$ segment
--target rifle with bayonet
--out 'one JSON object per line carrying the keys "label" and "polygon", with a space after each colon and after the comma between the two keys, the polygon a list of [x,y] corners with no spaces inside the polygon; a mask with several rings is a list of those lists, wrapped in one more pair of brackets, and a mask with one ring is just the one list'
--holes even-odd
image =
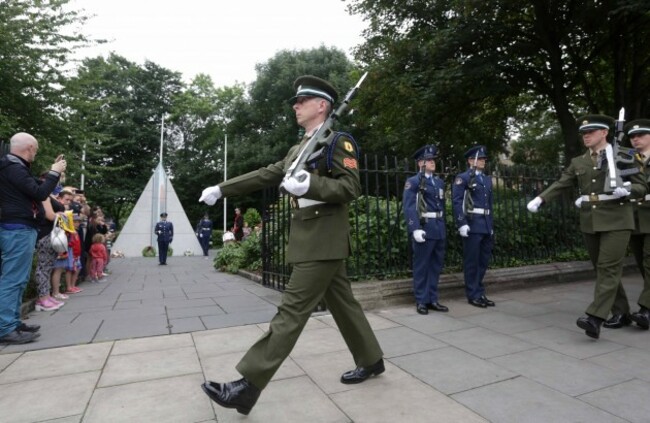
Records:
{"label": "rifle with bayonet", "polygon": [[426,166],[426,162],[420,167],[419,180],[418,192],[416,195],[416,202],[417,210],[421,227],[425,226],[426,220],[423,215],[427,210],[425,195],[426,187],[426,176],[425,172]]}
{"label": "rifle with bayonet", "polygon": [[469,176],[468,183],[468,188],[464,192],[463,203],[462,205],[463,213],[467,215],[474,208],[474,204],[472,196],[470,191],[474,191],[477,185],[476,180],[476,173],[478,157],[480,149],[477,149],[473,162],[473,165],[470,166]]}
{"label": "rifle with bayonet", "polygon": [[634,150],[627,148],[621,148],[620,144],[624,137],[625,109],[621,107],[618,118],[615,124],[615,134],[611,144],[608,143],[605,149],[605,155],[608,166],[604,189],[604,193],[611,193],[617,188],[626,187],[622,177],[629,176],[639,172],[639,168],[635,166],[630,166],[634,164]]}
{"label": "rifle with bayonet", "polygon": [[[359,80],[355,86],[348,92],[337,109],[333,110],[329,116],[315,133],[314,133],[300,152],[298,156],[293,162],[285,174],[285,178],[294,177],[300,171],[306,168],[308,164],[316,162],[325,155],[327,149],[335,137],[335,133],[332,129],[334,122],[340,118],[347,109],[351,100],[356,96],[358,90],[368,73],[366,72]],[[297,178],[301,183],[304,179],[304,174]]]}

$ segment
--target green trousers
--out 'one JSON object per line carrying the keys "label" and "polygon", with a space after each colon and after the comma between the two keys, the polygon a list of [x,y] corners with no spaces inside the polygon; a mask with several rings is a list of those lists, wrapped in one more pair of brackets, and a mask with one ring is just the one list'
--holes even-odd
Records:
{"label": "green trousers", "polygon": [[630,248],[632,251],[637,265],[644,279],[644,286],[638,300],[638,304],[646,308],[650,309],[650,234],[632,234],[630,241]]}
{"label": "green trousers", "polygon": [[593,300],[586,310],[587,314],[605,319],[609,316],[610,311],[619,314],[629,313],[629,306],[627,297],[621,283],[623,261],[632,230],[622,230],[620,231],[599,232],[593,234],[583,233],[585,244],[592,262],[596,270],[596,281]]}
{"label": "green trousers", "polygon": [[289,283],[284,292],[278,311],[271,321],[269,329],[248,351],[236,367],[239,373],[259,389],[264,389],[283,362],[291,352],[311,314],[319,302],[324,299],[350,351],[357,366],[368,366],[375,363],[382,358],[383,353],[360,305],[353,296],[344,260],[307,262],[294,264]]}

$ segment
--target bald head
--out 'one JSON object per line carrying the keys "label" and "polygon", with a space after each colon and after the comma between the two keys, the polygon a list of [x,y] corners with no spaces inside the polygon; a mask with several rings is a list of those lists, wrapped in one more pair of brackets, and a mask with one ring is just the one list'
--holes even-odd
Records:
{"label": "bald head", "polygon": [[27,133],[22,132],[18,133],[11,137],[10,142],[10,153],[20,157],[29,162],[33,162],[35,157],[38,150],[38,141],[31,135]]}

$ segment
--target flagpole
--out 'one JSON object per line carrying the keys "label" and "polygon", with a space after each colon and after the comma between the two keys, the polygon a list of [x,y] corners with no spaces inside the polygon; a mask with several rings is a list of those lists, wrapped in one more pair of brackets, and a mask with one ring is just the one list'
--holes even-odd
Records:
{"label": "flagpole", "polygon": [[[224,181],[228,180],[227,179],[227,134],[225,135],[224,148]],[[227,198],[224,198],[223,205],[223,230],[224,234],[226,232],[227,222]]]}
{"label": "flagpole", "polygon": [[160,142],[160,153],[159,155],[160,161],[161,164],[163,160],[163,143],[164,123],[164,115],[162,115],[161,118],[161,123]]}

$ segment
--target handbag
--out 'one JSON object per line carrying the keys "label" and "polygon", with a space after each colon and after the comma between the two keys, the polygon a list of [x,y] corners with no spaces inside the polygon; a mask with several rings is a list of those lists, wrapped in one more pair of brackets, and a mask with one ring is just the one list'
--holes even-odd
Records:
{"label": "handbag", "polygon": [[67,252],[68,248],[68,243],[67,236],[65,232],[61,227],[59,221],[60,217],[61,216],[57,215],[54,221],[52,231],[50,235],[51,243],[53,250],[58,253],[62,253]]}

